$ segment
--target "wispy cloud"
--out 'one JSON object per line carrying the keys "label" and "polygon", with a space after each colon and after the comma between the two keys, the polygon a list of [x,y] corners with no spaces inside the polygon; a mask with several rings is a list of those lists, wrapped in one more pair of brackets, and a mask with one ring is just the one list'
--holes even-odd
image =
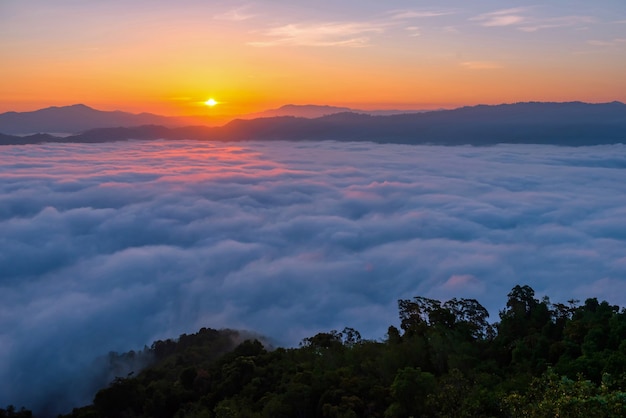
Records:
{"label": "wispy cloud", "polygon": [[407,20],[416,19],[423,19],[455,14],[453,10],[407,10],[403,9],[389,11],[370,21],[341,21],[319,22],[294,22],[275,26],[258,33],[264,38],[253,40],[246,44],[256,47],[291,46],[338,47],[364,47],[369,45],[373,36],[382,33],[391,28],[402,29],[406,30],[411,37],[420,36],[420,27],[413,25],[405,26]]}
{"label": "wispy cloud", "polygon": [[235,21],[236,22],[240,21],[244,21],[255,17],[255,15],[250,13],[245,12],[249,9],[249,5],[229,10],[223,13],[218,14],[214,16],[214,19],[219,20]]}
{"label": "wispy cloud", "polygon": [[611,46],[626,45],[626,38],[615,38],[611,40],[591,40],[587,41],[587,44],[595,46]]}
{"label": "wispy cloud", "polygon": [[371,35],[384,32],[383,24],[352,22],[325,22],[321,23],[305,23],[283,25],[272,28],[262,33],[268,40],[254,41],[247,44],[258,47],[266,47],[286,45],[297,46],[313,46],[317,47],[328,46],[357,47],[362,47],[368,45]]}
{"label": "wispy cloud", "polygon": [[427,11],[411,10],[394,10],[389,12],[391,18],[401,20],[405,19],[422,18],[426,18],[435,17],[453,14],[454,12],[447,10],[431,10]]}
{"label": "wispy cloud", "polygon": [[467,69],[472,70],[491,70],[503,68],[502,64],[496,62],[490,61],[467,61],[461,63],[461,66]]}
{"label": "wispy cloud", "polygon": [[486,27],[514,27],[519,30],[526,32],[533,32],[546,29],[587,25],[597,20],[591,16],[580,16],[576,15],[541,18],[533,16],[529,16],[528,13],[531,8],[521,8],[515,8],[505,9],[479,15],[472,18],[469,20],[480,22],[480,25]]}
{"label": "wispy cloud", "polygon": [[420,36],[421,35],[420,28],[416,26],[410,26],[405,28],[405,29],[409,34],[409,36],[416,37]]}
{"label": "wispy cloud", "polygon": [[519,29],[526,32],[534,32],[539,30],[556,28],[567,27],[571,27],[581,25],[586,25],[595,22],[595,18],[588,16],[564,16],[560,17],[530,20],[527,25],[520,26]]}
{"label": "wispy cloud", "polygon": [[509,9],[504,9],[479,15],[470,19],[471,20],[481,22],[481,25],[487,27],[492,27],[516,25],[523,22],[525,18],[522,14],[528,9],[524,8],[511,8]]}

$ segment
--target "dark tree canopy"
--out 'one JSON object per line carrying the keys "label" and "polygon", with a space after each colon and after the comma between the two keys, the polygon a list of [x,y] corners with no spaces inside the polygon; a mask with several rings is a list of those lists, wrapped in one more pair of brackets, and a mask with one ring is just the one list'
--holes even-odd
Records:
{"label": "dark tree canopy", "polygon": [[[243,340],[237,331],[201,329],[198,333],[156,342],[142,352],[127,353],[122,356],[154,358],[153,364],[136,375],[119,377],[95,395],[93,404],[73,411],[65,417],[111,418],[134,417],[178,418],[191,417],[433,417],[626,417],[626,313],[617,306],[592,298],[583,302],[551,303],[547,297],[538,300],[530,286],[515,286],[508,295],[506,306],[499,314],[500,322],[490,323],[488,311],[475,299],[452,299],[444,302],[420,296],[398,301],[400,329],[391,324],[383,341],[364,340],[356,329],[347,327],[340,331],[322,332],[303,340],[299,348],[270,348],[255,339]],[[0,409],[0,417],[28,417],[30,410]]]}

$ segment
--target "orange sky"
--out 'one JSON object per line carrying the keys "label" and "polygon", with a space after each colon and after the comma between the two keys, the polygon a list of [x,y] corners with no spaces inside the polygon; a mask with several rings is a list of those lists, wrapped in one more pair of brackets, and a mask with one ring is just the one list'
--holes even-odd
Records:
{"label": "orange sky", "polygon": [[[284,104],[325,104],[367,109],[418,109],[522,101],[626,101],[626,2],[602,0],[593,3],[571,0],[566,9],[553,6],[521,6],[517,3],[486,1],[477,6],[458,0],[440,2],[436,8],[418,8],[412,1],[395,0],[387,2],[321,2],[314,8],[307,2],[245,2],[185,0],[175,3],[163,0],[99,1],[4,0],[0,5],[0,57],[4,57],[0,72],[0,112],[32,110],[53,105],[81,103],[103,110],[145,111],[173,115],[212,114],[239,114],[274,108]],[[202,103],[211,96],[221,103],[211,109]]]}

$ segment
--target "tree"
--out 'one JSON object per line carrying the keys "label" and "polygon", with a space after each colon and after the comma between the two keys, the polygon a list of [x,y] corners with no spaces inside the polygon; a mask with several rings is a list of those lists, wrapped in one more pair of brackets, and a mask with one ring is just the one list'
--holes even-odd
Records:
{"label": "tree", "polygon": [[451,312],[454,316],[455,328],[471,339],[481,339],[494,334],[488,321],[489,313],[476,299],[458,299],[454,298],[444,303],[443,307]]}
{"label": "tree", "polygon": [[32,418],[32,411],[28,410],[23,407],[20,408],[20,410],[16,410],[15,406],[9,405],[4,409],[0,408],[0,418]]}
{"label": "tree", "polygon": [[424,372],[419,368],[406,367],[398,371],[398,372],[391,386],[390,391],[393,401],[387,409],[385,413],[385,418],[396,418],[414,416],[420,416],[426,412],[427,408],[427,397],[434,392],[436,381],[435,376],[428,372]]}
{"label": "tree", "polygon": [[615,392],[611,393],[604,387],[598,387],[591,382],[580,378],[573,380],[558,375],[550,369],[540,377],[535,378],[526,394],[512,393],[504,398],[503,405],[506,412],[513,417],[527,417],[531,418],[556,417],[588,418],[601,417],[621,417],[626,416],[626,393]]}

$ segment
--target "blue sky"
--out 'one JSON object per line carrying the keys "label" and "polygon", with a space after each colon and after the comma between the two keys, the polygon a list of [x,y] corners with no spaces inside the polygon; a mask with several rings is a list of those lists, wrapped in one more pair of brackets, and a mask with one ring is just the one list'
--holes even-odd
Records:
{"label": "blue sky", "polygon": [[223,105],[214,111],[234,114],[260,110],[288,103],[350,105],[363,108],[434,108],[476,104],[524,101],[563,101],[576,100],[599,102],[626,99],[626,3],[618,1],[554,1],[547,3],[484,1],[470,3],[459,1],[426,2],[408,1],[326,1],[314,2],[261,1],[253,2],[223,1],[82,1],[4,0],[0,5],[0,54],[10,58],[1,69],[0,110],[31,110],[53,104],[83,103],[107,109],[144,110],[173,114],[193,114],[206,110],[199,105],[212,96]]}

